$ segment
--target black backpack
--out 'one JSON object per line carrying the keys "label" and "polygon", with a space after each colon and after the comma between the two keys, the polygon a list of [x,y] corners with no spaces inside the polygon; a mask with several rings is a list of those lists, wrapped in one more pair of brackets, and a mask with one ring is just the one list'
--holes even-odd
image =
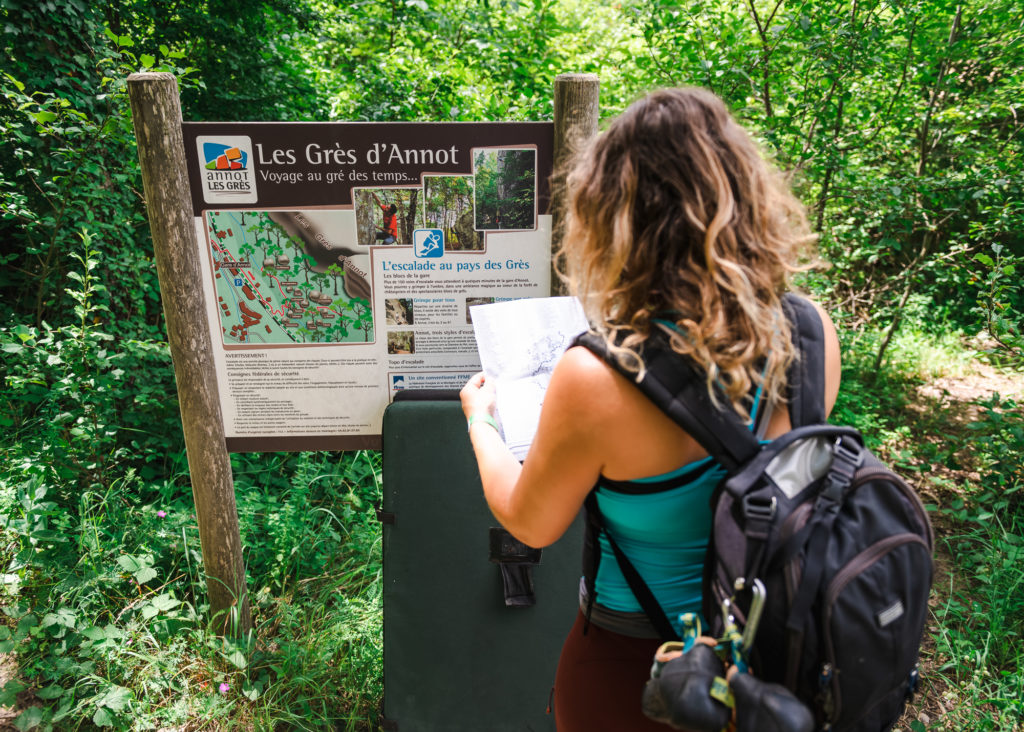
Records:
{"label": "black backpack", "polygon": [[[820,730],[878,732],[893,726],[916,688],[918,651],[923,632],[932,577],[932,530],[924,508],[913,489],[872,455],[857,430],[824,423],[824,337],[820,318],[810,302],[789,294],[782,300],[800,356],[787,373],[787,398],[793,429],[764,446],[730,407],[715,408],[701,375],[658,334],[647,340],[641,354],[646,370],[641,380],[621,367],[600,336],[587,332],[575,340],[636,383],[643,393],[704,447],[729,472],[712,495],[713,526],[704,567],[703,613],[715,638],[723,636],[722,601],[730,598],[734,617],[742,629],[750,608],[753,582],[758,578],[766,589],[763,610],[750,655],[752,670],[762,680],[784,684],[812,709]],[[678,639],[646,584],[605,529],[592,494],[586,503],[589,527],[605,533],[634,595],[663,640]]]}

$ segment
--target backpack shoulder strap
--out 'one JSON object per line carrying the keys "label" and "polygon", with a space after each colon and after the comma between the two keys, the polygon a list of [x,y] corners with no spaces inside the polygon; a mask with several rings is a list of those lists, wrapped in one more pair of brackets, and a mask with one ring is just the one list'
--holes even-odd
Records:
{"label": "backpack shoulder strap", "polygon": [[[664,334],[657,330],[643,345],[640,354],[645,366],[644,377],[637,382],[636,374],[625,369],[609,348],[604,338],[592,331],[578,335],[573,344],[585,347],[636,385],[649,399],[708,451],[710,455],[728,470],[746,462],[760,449],[757,438],[733,409],[716,407],[705,386],[705,379],[690,363],[671,348]],[[798,355],[787,371],[787,397],[792,428],[825,422],[824,386],[825,380],[824,329],[816,308],[809,300],[788,292],[782,299],[783,309],[791,325],[791,336]],[[718,392],[718,399],[723,404],[729,403],[723,392]]]}
{"label": "backpack shoulder strap", "polygon": [[826,419],[824,394],[825,390],[825,349],[823,324],[815,306],[807,299],[793,293],[786,293],[782,299],[783,309],[791,325],[791,336],[798,355],[787,371],[787,381],[786,396],[792,428],[823,423]]}
{"label": "backpack shoulder strap", "polygon": [[[644,377],[637,381],[636,374],[625,369],[608,347],[604,338],[592,331],[577,336],[573,344],[583,346],[601,358],[612,368],[637,385],[641,392],[707,450],[712,457],[729,470],[745,462],[760,450],[758,440],[735,411],[729,408],[719,409],[713,403],[705,385],[705,379],[686,359],[672,349],[662,334],[655,334],[643,345],[640,355],[645,365]],[[724,405],[729,402],[723,392],[718,398]]]}

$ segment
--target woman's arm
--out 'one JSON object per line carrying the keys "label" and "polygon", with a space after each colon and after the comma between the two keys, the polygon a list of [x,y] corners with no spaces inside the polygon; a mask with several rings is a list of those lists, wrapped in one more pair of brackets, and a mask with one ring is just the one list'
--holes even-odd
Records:
{"label": "woman's arm", "polygon": [[[524,464],[520,465],[493,427],[481,420],[473,421],[469,434],[479,466],[485,497],[492,512],[504,527],[518,539],[533,547],[547,546],[559,538],[573,521],[587,494],[596,482],[602,467],[601,431],[606,410],[599,397],[603,384],[611,379],[611,372],[585,349],[575,348],[568,351],[557,364],[546,392],[537,433]],[[467,418],[493,414],[494,392],[482,374],[478,374],[461,390],[462,405]]]}

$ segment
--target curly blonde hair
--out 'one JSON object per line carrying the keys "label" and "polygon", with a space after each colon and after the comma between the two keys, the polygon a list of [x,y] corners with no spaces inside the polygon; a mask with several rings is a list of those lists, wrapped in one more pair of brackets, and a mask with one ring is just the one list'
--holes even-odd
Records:
{"label": "curly blonde hair", "polygon": [[656,326],[669,334],[671,346],[705,371],[709,392],[717,381],[738,413],[747,416],[752,387],[763,384],[770,404],[783,401],[786,368],[796,355],[780,299],[813,239],[803,208],[780,175],[765,162],[754,142],[715,95],[700,88],[659,90],[634,103],[578,156],[568,176],[568,208],[561,254],[570,291],[580,297],[593,326],[605,336],[622,365],[641,376],[643,365],[637,354]]}

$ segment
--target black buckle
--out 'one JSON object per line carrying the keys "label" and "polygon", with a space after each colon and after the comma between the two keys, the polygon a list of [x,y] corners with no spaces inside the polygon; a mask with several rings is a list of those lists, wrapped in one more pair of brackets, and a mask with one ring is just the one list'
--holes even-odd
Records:
{"label": "black buckle", "polygon": [[824,501],[834,504],[838,504],[842,498],[843,494],[850,485],[857,470],[863,462],[863,452],[853,440],[848,447],[845,437],[838,437],[833,446],[833,459],[817,501],[816,508],[822,507]]}
{"label": "black buckle", "polygon": [[[833,446],[833,466],[838,465],[844,474],[849,474],[850,479],[863,462],[863,452],[859,445],[851,438],[843,436],[837,438]],[[851,446],[846,445],[848,439]]]}
{"label": "black buckle", "polygon": [[745,494],[742,500],[742,508],[744,516],[747,520],[773,521],[777,507],[777,500],[775,496],[770,496],[767,501],[764,496],[758,496],[751,494]]}

